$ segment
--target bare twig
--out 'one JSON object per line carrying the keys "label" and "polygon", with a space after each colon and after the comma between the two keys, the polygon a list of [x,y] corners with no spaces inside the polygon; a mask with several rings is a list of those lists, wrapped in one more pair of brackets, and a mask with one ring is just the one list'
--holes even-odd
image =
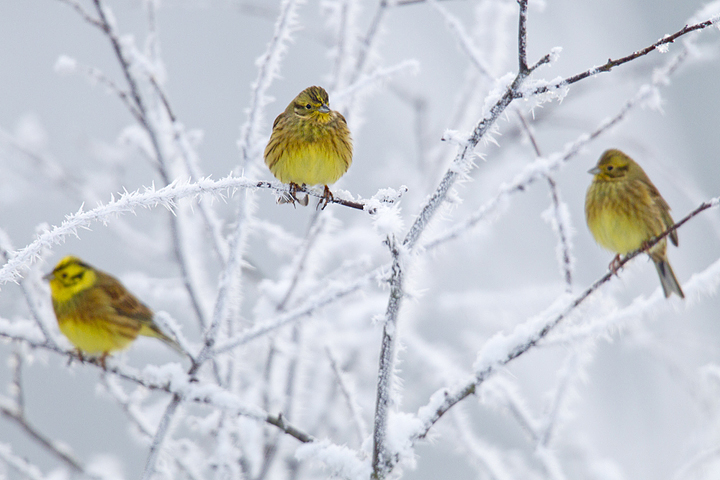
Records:
{"label": "bare twig", "polygon": [[277,427],[282,431],[291,436],[295,438],[299,441],[303,443],[310,443],[316,441],[312,436],[305,433],[286,423],[282,415],[273,416],[269,415],[265,418],[266,423],[273,425]]}

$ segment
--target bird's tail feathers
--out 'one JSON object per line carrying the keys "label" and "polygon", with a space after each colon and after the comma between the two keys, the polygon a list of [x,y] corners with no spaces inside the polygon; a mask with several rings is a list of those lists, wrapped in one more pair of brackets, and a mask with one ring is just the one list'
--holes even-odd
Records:
{"label": "bird's tail feathers", "polygon": [[183,356],[188,355],[181,347],[177,341],[172,338],[161,331],[157,326],[153,324],[154,325],[145,325],[141,328],[140,335],[142,335],[156,338],[160,340],[179,354]]}
{"label": "bird's tail feathers", "polygon": [[679,283],[667,259],[663,258],[652,258],[658,273],[665,297],[669,297],[673,293],[675,293],[682,298],[685,298]]}

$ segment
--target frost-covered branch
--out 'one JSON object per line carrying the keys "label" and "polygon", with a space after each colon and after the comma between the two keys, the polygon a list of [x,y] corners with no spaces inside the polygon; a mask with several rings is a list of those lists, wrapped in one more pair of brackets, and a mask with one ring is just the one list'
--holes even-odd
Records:
{"label": "frost-covered branch", "polygon": [[384,321],[378,373],[373,435],[373,479],[382,480],[391,472],[394,461],[394,454],[388,444],[388,422],[393,404],[392,393],[397,335],[397,324],[402,300],[404,296],[403,280],[405,275],[403,258],[405,253],[394,235],[388,235],[386,242],[392,256],[392,272],[390,280],[390,293]]}
{"label": "frost-covered branch", "polygon": [[44,480],[46,478],[38,467],[32,464],[25,459],[18,456],[13,453],[11,446],[0,442],[0,461],[1,461],[14,470],[23,477],[32,480]]}
{"label": "frost-covered branch", "polygon": [[[191,180],[196,181],[203,177],[202,172],[199,166],[199,160],[196,152],[189,141],[187,133],[184,126],[180,123],[174,113],[166,94],[155,78],[151,76],[150,81],[159,96],[171,123],[174,139],[180,150],[187,170],[189,172]],[[227,261],[228,253],[228,246],[222,233],[222,225],[214,210],[209,208],[202,202],[198,204],[199,210],[213,244],[214,249],[218,257],[223,264]]]}
{"label": "frost-covered branch", "polygon": [[[219,180],[213,180],[206,178],[193,182],[176,180],[169,185],[160,189],[149,187],[144,191],[124,192],[117,200],[113,197],[110,202],[87,211],[80,209],[74,214],[67,215],[65,220],[58,226],[51,227],[22,249],[10,253],[10,260],[0,268],[0,284],[15,281],[22,276],[20,271],[38,259],[43,249],[63,242],[67,236],[78,236],[78,229],[89,227],[93,223],[98,222],[105,224],[114,216],[125,213],[129,213],[139,208],[155,208],[161,206],[171,210],[175,207],[175,201],[184,198],[191,198],[209,194],[221,196],[224,192],[250,188],[264,188],[281,192],[288,191],[287,185],[253,180],[242,177],[229,176]],[[371,199],[363,201],[362,208],[371,212],[384,203],[393,203],[406,189],[390,194],[383,190]],[[334,203],[342,203],[338,198]]]}
{"label": "frost-covered branch", "polygon": [[[424,205],[403,241],[403,245],[412,250],[424,230],[438,209],[444,203],[448,193],[460,175],[465,175],[471,167],[474,155],[474,149],[483,137],[495,123],[500,116],[517,96],[527,77],[537,68],[542,65],[550,62],[552,56],[548,54],[540,59],[537,63],[525,70],[518,72],[512,82],[506,87],[504,92],[479,122],[467,138],[458,141],[459,145],[455,158],[435,191]],[[527,20],[521,12],[519,23],[523,24]]]}
{"label": "frost-covered branch", "polygon": [[[24,297],[31,316],[45,337],[45,341],[51,344],[55,344],[55,339],[46,325],[40,312],[40,303],[33,288],[28,286],[28,279],[20,279],[18,282]],[[7,263],[11,257],[10,253],[14,250],[7,234],[3,229],[0,229],[0,254]]]}
{"label": "frost-covered branch", "polygon": [[[147,107],[142,95],[138,79],[132,73],[132,58],[126,50],[132,46],[122,42],[118,34],[112,13],[100,0],[93,0],[96,12],[98,16],[98,22],[90,22],[103,32],[110,42],[127,84],[132,102],[125,102],[132,106],[131,111],[150,139],[157,163],[158,171],[165,185],[170,185],[173,181],[169,170],[170,166],[167,161],[161,142],[159,133],[151,118]],[[179,216],[170,215],[171,236],[173,240],[173,250],[192,306],[201,325],[205,325],[204,314],[199,302],[197,289],[189,268],[188,257],[180,231]]]}
{"label": "frost-covered branch", "polygon": [[[0,413],[3,417],[12,422],[16,425],[30,437],[34,441],[53,456],[61,461],[73,471],[83,475],[88,475],[92,478],[98,478],[93,475],[89,475],[84,467],[72,454],[67,447],[60,445],[43,434],[37,428],[30,424],[25,415],[22,403],[18,403],[13,407],[4,404],[0,397]],[[22,364],[16,360],[18,367]],[[18,388],[22,388],[19,383],[18,378]]]}
{"label": "frost-covered branch", "polygon": [[489,68],[476,47],[474,43],[457,17],[450,14],[444,7],[439,4],[437,0],[433,0],[429,2],[443,17],[451,32],[455,37],[463,50],[479,73],[484,77],[488,79],[493,79],[494,77],[491,73]]}
{"label": "frost-covered branch", "polygon": [[298,321],[312,314],[317,310],[333,303],[359,290],[381,275],[381,269],[377,269],[343,286],[330,286],[324,291],[310,298],[302,304],[287,312],[280,315],[276,318],[260,323],[233,337],[217,344],[212,351],[214,355],[218,355],[238,347],[281,327]]}
{"label": "frost-covered branch", "polygon": [[[259,407],[248,405],[235,394],[219,386],[195,381],[176,364],[170,364],[165,367],[146,366],[144,370],[139,371],[125,365],[113,364],[109,360],[104,369],[99,358],[83,358],[82,362],[100,369],[106,374],[110,374],[150,390],[157,390],[179,396],[184,401],[195,403],[226,411],[273,425],[302,442],[314,441],[312,436],[289,424],[282,417],[269,415]],[[59,347],[45,343],[28,331],[26,326],[0,318],[0,337],[25,344],[32,348],[44,349],[64,356],[70,360],[80,360],[74,350],[66,351]]]}
{"label": "frost-covered branch", "polygon": [[385,17],[391,2],[387,0],[380,0],[366,33],[359,43],[359,48],[354,69],[350,78],[350,83],[355,83],[362,74],[365,68],[375,42],[377,38],[380,26]]}
{"label": "frost-covered branch", "polygon": [[152,439],[142,476],[142,480],[148,480],[155,474],[155,466],[163,444],[177,410],[180,404],[181,398],[180,394],[174,393],[162,416],[160,422]]}
{"label": "frost-covered branch", "polygon": [[10,254],[11,258],[0,270],[0,283],[15,281],[22,276],[20,271],[38,259],[43,249],[61,243],[68,236],[78,236],[78,229],[85,228],[96,222],[106,224],[113,216],[134,211],[139,208],[154,208],[162,206],[170,210],[174,208],[176,199],[191,198],[206,194],[220,195],[224,192],[242,188],[270,188],[270,184],[250,180],[245,178],[229,176],[216,181],[205,178],[193,183],[177,180],[159,190],[149,186],[143,191],[124,192],[117,200],[113,196],[108,203],[84,212],[82,206],[76,213],[68,215],[60,225],[52,227],[37,236],[35,240],[23,248]]}
{"label": "frost-covered branch", "polygon": [[58,0],[64,3],[75,9],[78,14],[88,23],[102,29],[103,28],[101,22],[97,19],[93,17],[79,4],[77,0]]}
{"label": "frost-covered branch", "polygon": [[283,0],[275,25],[273,36],[268,45],[264,54],[257,59],[258,75],[252,86],[250,104],[247,110],[248,118],[241,128],[241,133],[238,145],[241,155],[241,164],[245,167],[253,166],[249,163],[253,160],[259,147],[257,142],[262,118],[262,112],[264,108],[270,101],[266,93],[273,81],[279,74],[281,61],[287,49],[287,45],[292,39],[292,33],[297,27],[297,9],[305,0]]}
{"label": "frost-covered branch", "polygon": [[615,60],[610,59],[604,64],[600,66],[594,67],[578,74],[566,78],[551,85],[547,85],[541,86],[527,93],[523,93],[522,96],[528,96],[544,94],[556,89],[563,88],[589,77],[595,76],[599,73],[607,72],[611,71],[614,67],[620,66],[661,48],[664,45],[672,43],[679,38],[689,33],[707,28],[717,23],[720,19],[716,18],[712,18],[702,22],[684,26],[683,28],[671,35],[667,35],[653,44],[646,47],[631,54]]}
{"label": "frost-covered branch", "polygon": [[329,346],[325,345],[325,351],[327,356],[332,370],[347,406],[351,414],[358,439],[361,444],[368,435],[365,421],[363,420],[357,400],[346,380],[344,374],[341,370],[336,358]]}
{"label": "frost-covered branch", "polygon": [[[412,439],[417,440],[425,437],[436,422],[451,408],[459,402],[476,392],[476,388],[498,370],[537,345],[564,320],[573,314],[581,304],[604,284],[615,276],[615,272],[609,271],[578,296],[570,301],[559,299],[559,304],[550,308],[548,312],[518,327],[509,335],[497,334],[487,342],[478,356],[475,366],[476,373],[471,381],[451,389],[444,388],[434,394],[428,404],[420,409],[418,416],[422,419],[424,426]],[[649,241],[642,248],[630,253],[620,260],[618,269],[637,256],[648,251],[653,246],[703,211],[720,206],[720,196],[702,204],[660,235]]]}
{"label": "frost-covered branch", "polygon": [[424,249],[431,250],[447,242],[460,236],[479,223],[489,218],[503,206],[512,195],[523,192],[538,179],[545,178],[580,153],[585,146],[625,119],[628,113],[635,108],[653,100],[657,94],[656,88],[648,85],[643,85],[633,97],[627,101],[615,116],[602,122],[592,133],[580,135],[575,141],[567,146],[562,152],[551,155],[545,158],[538,158],[524,168],[511,182],[502,184],[497,194],[466,219],[445,230],[444,233],[430,240],[423,245]]}
{"label": "frost-covered branch", "polygon": [[[572,229],[567,205],[561,200],[559,189],[555,180],[550,174],[545,175],[549,186],[552,204],[549,211],[548,220],[551,223],[552,227],[558,238],[558,258],[565,282],[566,292],[571,294],[573,283],[572,279],[573,267],[573,258],[571,252],[571,244],[570,237]],[[532,130],[522,113],[518,109],[517,113],[523,129],[530,140],[537,158],[541,158],[542,156],[540,149]]]}
{"label": "frost-covered branch", "polygon": [[135,104],[131,95],[128,91],[122,89],[110,78],[98,68],[80,64],[74,59],[64,55],[58,58],[54,68],[57,73],[66,75],[80,69],[90,82],[97,82],[105,86],[108,90],[116,95],[125,106],[133,117],[141,124],[143,120],[142,113]]}

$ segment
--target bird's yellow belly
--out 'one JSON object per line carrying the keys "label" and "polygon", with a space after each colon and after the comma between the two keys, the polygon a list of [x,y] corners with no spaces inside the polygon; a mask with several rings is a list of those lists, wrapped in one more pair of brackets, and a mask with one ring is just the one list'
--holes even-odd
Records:
{"label": "bird's yellow belly", "polygon": [[137,332],[126,328],[113,329],[113,325],[103,325],[107,323],[100,319],[81,319],[69,317],[58,322],[61,332],[69,339],[72,344],[82,352],[92,355],[96,355],[116,351],[126,348],[137,336]]}
{"label": "bird's yellow belly", "polygon": [[335,183],[345,172],[349,165],[333,148],[331,144],[324,142],[295,145],[295,148],[286,150],[279,161],[274,166],[272,173],[283,183],[291,183],[313,185],[329,185]]}
{"label": "bird's yellow belly", "polygon": [[590,228],[597,242],[603,247],[611,251],[624,255],[641,247],[644,242],[649,239],[648,231],[637,220],[626,215],[618,214],[618,212],[612,212],[607,208],[602,208],[594,220],[589,223]]}

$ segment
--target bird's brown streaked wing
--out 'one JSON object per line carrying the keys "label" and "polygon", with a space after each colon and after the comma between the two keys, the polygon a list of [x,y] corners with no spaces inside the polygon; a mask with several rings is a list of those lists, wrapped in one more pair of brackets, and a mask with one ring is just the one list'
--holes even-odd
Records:
{"label": "bird's brown streaked wing", "polygon": [[153,315],[152,311],[129,292],[125,288],[118,280],[108,275],[98,272],[98,282],[97,286],[109,297],[111,305],[119,315],[123,315],[142,322],[151,322]]}
{"label": "bird's brown streaked wing", "polygon": [[[670,207],[669,205],[662,196],[659,191],[646,175],[641,178],[641,182],[647,186],[649,195],[653,203],[659,210],[661,217],[664,231],[665,230],[675,224],[670,214]],[[674,245],[678,247],[678,237],[677,230],[676,230],[669,234],[669,238]]]}

